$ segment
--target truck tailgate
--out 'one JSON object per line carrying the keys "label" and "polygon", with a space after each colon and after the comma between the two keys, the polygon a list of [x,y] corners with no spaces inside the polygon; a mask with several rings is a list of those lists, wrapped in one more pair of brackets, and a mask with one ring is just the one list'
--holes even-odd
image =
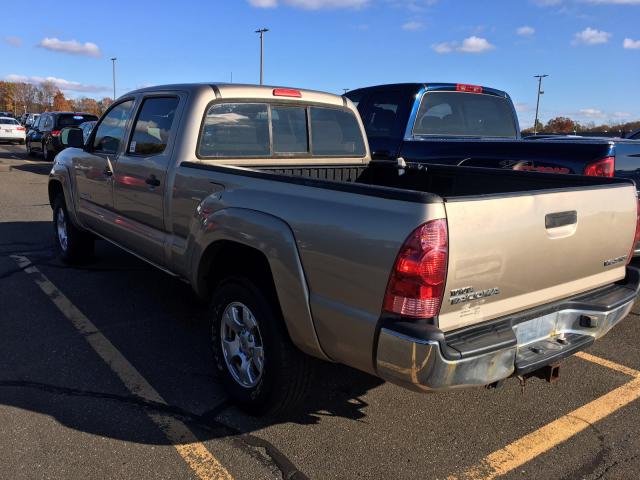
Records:
{"label": "truck tailgate", "polygon": [[500,317],[596,288],[624,278],[626,258],[631,249],[637,218],[637,199],[634,185],[623,185],[569,188],[560,190],[445,199],[449,236],[449,262],[445,293],[439,318],[439,328],[448,331]]}

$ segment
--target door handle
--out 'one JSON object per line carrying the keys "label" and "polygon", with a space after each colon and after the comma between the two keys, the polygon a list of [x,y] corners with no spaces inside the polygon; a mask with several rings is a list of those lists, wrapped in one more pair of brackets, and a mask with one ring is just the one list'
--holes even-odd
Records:
{"label": "door handle", "polygon": [[154,176],[156,175],[152,175],[147,178],[146,177],[145,183],[151,187],[156,187],[160,186],[160,180],[159,180]]}
{"label": "door handle", "polygon": [[556,228],[564,226],[576,224],[577,222],[577,211],[568,211],[564,212],[560,212],[548,214],[545,217],[545,227],[548,229],[552,228]]}

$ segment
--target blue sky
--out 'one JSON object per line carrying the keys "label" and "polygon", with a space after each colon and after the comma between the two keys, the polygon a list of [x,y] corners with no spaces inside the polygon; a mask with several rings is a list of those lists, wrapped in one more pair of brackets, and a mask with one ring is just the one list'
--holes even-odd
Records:
{"label": "blue sky", "polygon": [[117,56],[118,95],[143,85],[179,82],[228,81],[247,83],[258,83],[259,43],[255,28],[270,27],[265,39],[265,83],[318,89],[342,93],[342,89],[390,82],[437,81],[480,84],[506,90],[516,103],[523,127],[533,124],[536,87],[534,73],[547,73],[541,110],[542,121],[561,114],[587,122],[640,120],[640,0],[239,0],[125,1],[93,2],[69,0],[52,8],[51,2],[32,0],[26,8],[24,2],[2,2],[3,29],[0,39],[0,79],[29,79],[34,82],[52,76],[68,96],[111,96],[111,56]]}

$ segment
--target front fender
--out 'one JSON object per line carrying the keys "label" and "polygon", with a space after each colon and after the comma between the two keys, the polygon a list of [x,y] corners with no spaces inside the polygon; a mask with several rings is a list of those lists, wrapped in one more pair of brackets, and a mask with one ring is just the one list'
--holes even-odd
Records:
{"label": "front fender", "polygon": [[206,291],[206,285],[201,285],[203,276],[200,271],[203,255],[207,248],[216,242],[225,240],[242,244],[262,252],[266,257],[270,267],[287,330],[292,340],[302,351],[325,360],[329,360],[320,345],[315,329],[309,304],[309,292],[293,232],[287,223],[274,216],[253,210],[238,208],[225,208],[209,214],[202,203],[195,218],[190,239],[190,261],[191,283],[199,294]]}
{"label": "front fender", "polygon": [[53,183],[56,182],[61,186],[68,212],[74,224],[80,227],[82,226],[77,214],[76,203],[76,197],[74,187],[75,184],[72,180],[69,167],[65,161],[57,161],[57,156],[55,161],[54,161],[52,169],[49,175],[49,185],[48,183],[50,204],[53,208],[53,203],[55,199],[51,192],[54,191]]}

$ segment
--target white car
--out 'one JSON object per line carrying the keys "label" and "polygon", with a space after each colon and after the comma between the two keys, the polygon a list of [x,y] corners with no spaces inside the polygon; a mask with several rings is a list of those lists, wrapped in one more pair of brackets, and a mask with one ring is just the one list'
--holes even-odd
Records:
{"label": "white car", "polygon": [[16,142],[21,144],[25,144],[25,127],[20,124],[16,119],[8,117],[0,117],[0,142]]}

